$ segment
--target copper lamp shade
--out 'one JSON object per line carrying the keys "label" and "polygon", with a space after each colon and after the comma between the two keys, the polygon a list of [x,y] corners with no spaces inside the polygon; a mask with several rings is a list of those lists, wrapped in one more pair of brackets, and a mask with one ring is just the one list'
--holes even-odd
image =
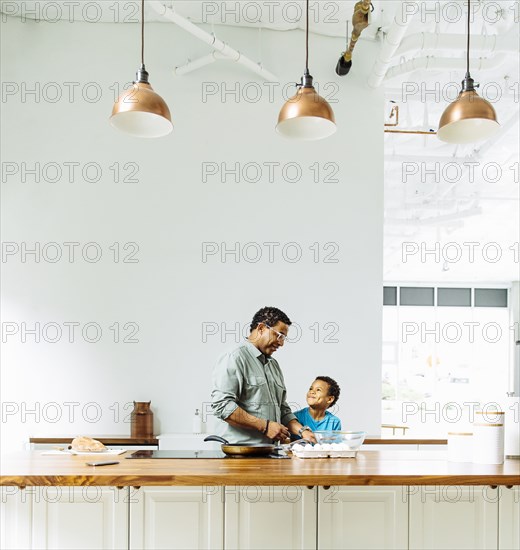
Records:
{"label": "copper lamp shade", "polygon": [[442,141],[453,144],[464,144],[476,142],[489,138],[499,129],[496,113],[492,105],[478,95],[475,89],[474,81],[470,74],[470,44],[471,0],[467,0],[467,37],[466,60],[466,72],[458,98],[447,107],[441,117],[437,134],[438,138]]}
{"label": "copper lamp shade", "polygon": [[325,138],[335,133],[337,129],[334,114],[332,109],[328,102],[318,94],[312,84],[312,77],[306,74],[303,79],[303,84],[298,90],[296,94],[285,103],[280,112],[276,128],[277,132],[291,139],[304,140],[317,140]]}
{"label": "copper lamp shade", "polygon": [[491,104],[487,101],[479,96],[474,89],[468,89],[461,92],[456,100],[449,105],[445,110],[440,120],[438,132],[437,134],[439,139],[447,143],[460,144],[475,142],[483,140],[488,138],[498,130],[500,126],[497,120],[496,112]]}
{"label": "copper lamp shade", "polygon": [[173,128],[170,111],[166,103],[152,88],[148,81],[148,74],[142,66],[132,87],[122,93],[114,104],[110,121],[112,126],[125,133],[136,137],[153,138],[165,136],[171,132]]}
{"label": "copper lamp shade", "polygon": [[172,132],[173,126],[169,109],[165,102],[152,88],[148,79],[149,75],[145,68],[144,55],[144,0],[141,0],[141,63],[136,75],[136,79],[130,89],[123,91],[114,104],[110,121],[112,126],[125,133],[136,137],[149,138],[162,137]]}

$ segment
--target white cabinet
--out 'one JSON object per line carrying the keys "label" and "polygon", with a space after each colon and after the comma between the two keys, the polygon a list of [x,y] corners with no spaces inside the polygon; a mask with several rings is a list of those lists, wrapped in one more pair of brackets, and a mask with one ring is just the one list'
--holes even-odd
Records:
{"label": "white cabinet", "polygon": [[36,491],[33,496],[32,545],[26,548],[61,550],[124,549],[128,547],[128,490],[109,487],[86,486],[82,487],[35,487]]}
{"label": "white cabinet", "polygon": [[498,503],[499,493],[497,489],[486,486],[417,486],[409,488],[410,496],[409,521],[410,529],[409,548],[415,550],[431,549],[440,550],[457,550],[498,549]]}
{"label": "white cabinet", "polygon": [[130,488],[130,548],[151,550],[168,549],[221,549],[223,545],[224,510],[223,491],[222,487],[201,486],[197,487],[143,487],[139,489]]}
{"label": "white cabinet", "polygon": [[482,549],[515,550],[520,549],[520,488],[477,486],[351,486],[324,488],[256,486],[233,487],[202,486],[198,487],[126,487],[121,490],[109,487],[1,487],[0,548],[7,550],[48,549],[134,549],[180,549],[245,550],[276,548],[311,550],[356,549],[467,550]]}
{"label": "white cabinet", "polygon": [[243,486],[245,487],[227,487],[225,499],[225,549],[247,550],[271,548],[298,549],[316,549],[316,499],[317,489],[304,487]]}
{"label": "white cabinet", "polygon": [[403,549],[408,547],[408,506],[406,500],[406,488],[400,487],[348,487],[319,488],[318,521],[318,549]]}
{"label": "white cabinet", "polygon": [[24,490],[14,486],[0,487],[0,548],[7,550],[26,550],[32,546],[31,534],[32,507],[33,492],[40,489],[36,487],[31,487]]}
{"label": "white cabinet", "polygon": [[515,486],[511,488],[500,487],[499,514],[499,550],[518,550],[520,547],[520,486]]}

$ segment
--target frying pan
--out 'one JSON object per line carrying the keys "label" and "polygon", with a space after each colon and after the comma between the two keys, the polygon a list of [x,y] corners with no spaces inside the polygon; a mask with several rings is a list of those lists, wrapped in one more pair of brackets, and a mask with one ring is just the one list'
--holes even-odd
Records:
{"label": "frying pan", "polygon": [[212,441],[222,443],[221,449],[226,455],[233,456],[265,456],[275,452],[276,446],[275,444],[231,444],[225,439],[219,436],[213,435],[209,435],[204,440],[205,442]]}

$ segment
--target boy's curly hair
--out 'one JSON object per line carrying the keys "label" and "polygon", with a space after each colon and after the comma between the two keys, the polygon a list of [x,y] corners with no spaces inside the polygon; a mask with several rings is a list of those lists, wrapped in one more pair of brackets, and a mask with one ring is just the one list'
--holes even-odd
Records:
{"label": "boy's curly hair", "polygon": [[326,382],[329,386],[328,395],[335,397],[333,401],[328,408],[332,407],[338,400],[340,395],[340,388],[335,380],[327,376],[317,376],[315,380],[320,380]]}

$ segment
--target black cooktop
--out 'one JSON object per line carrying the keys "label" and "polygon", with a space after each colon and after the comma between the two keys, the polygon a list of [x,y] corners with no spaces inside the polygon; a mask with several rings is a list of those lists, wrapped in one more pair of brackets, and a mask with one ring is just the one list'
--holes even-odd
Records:
{"label": "black cooktop", "polygon": [[206,459],[239,458],[290,458],[284,454],[276,455],[276,454],[264,456],[227,456],[221,451],[199,450],[187,450],[183,451],[177,450],[139,450],[126,457],[128,459]]}
{"label": "black cooktop", "polygon": [[227,457],[223,452],[219,451],[204,450],[200,451],[190,450],[179,451],[171,450],[140,450],[133,453],[125,458],[132,459],[193,459],[197,458],[212,459],[219,459]]}

